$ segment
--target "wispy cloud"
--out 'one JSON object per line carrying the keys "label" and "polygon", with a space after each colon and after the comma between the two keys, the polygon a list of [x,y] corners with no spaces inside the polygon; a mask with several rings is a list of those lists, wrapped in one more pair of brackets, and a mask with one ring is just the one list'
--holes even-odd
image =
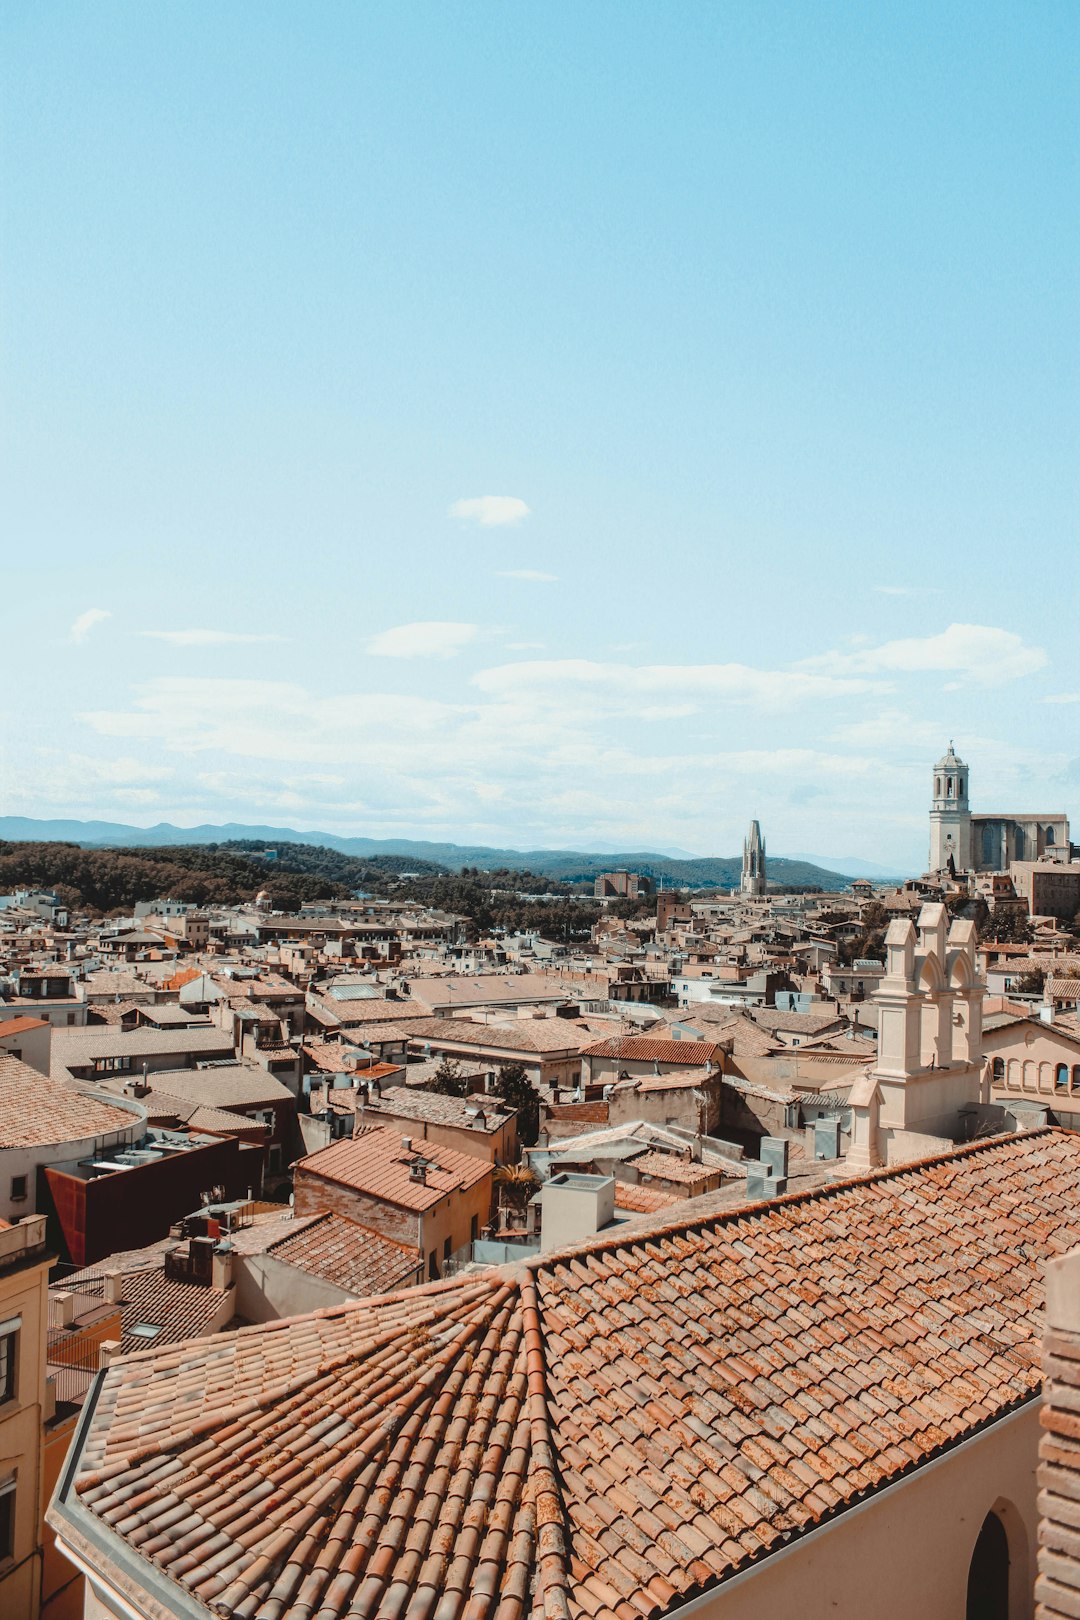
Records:
{"label": "wispy cloud", "polygon": [[176,647],[191,647],[236,644],[280,643],[284,638],[273,634],[249,633],[200,628],[188,629],[168,630],[156,629],[138,631],[140,636],[165,642]]}
{"label": "wispy cloud", "polygon": [[1075,704],[1080,703],[1080,692],[1074,692],[1070,693],[1062,693],[1045,696],[1042,701],[1048,704]]}
{"label": "wispy cloud", "polygon": [[530,510],[524,501],[516,497],[488,495],[479,497],[459,499],[449,507],[449,516],[486,527],[515,525],[529,515]]}
{"label": "wispy cloud", "polygon": [[479,630],[475,624],[445,621],[419,621],[388,629],[372,637],[368,644],[368,652],[374,656],[408,659],[415,658],[448,658],[454,656],[475,639]]}
{"label": "wispy cloud", "polygon": [[548,583],[557,582],[558,576],[551,573],[533,569],[525,568],[521,569],[500,570],[496,571],[496,577],[527,582]]}
{"label": "wispy cloud", "polygon": [[[879,683],[804,671],[763,670],[740,664],[636,665],[577,659],[519,661],[483,670],[473,676],[473,684],[486,693],[504,700],[527,701],[535,707],[579,703],[587,696],[588,702],[609,712],[651,713],[653,717],[672,717],[671,700],[676,703],[679,716],[695,712],[701,701],[758,705],[767,710],[785,709],[796,703],[878,690]],[[641,707],[647,699],[667,699],[669,704],[653,711]]]}
{"label": "wispy cloud", "polygon": [[84,642],[91,631],[98,625],[112,616],[109,611],[98,608],[91,608],[84,612],[75,619],[70,628],[69,635],[70,640],[77,644]]}
{"label": "wispy cloud", "polygon": [[992,685],[1031,674],[1044,668],[1048,658],[1042,649],[1026,645],[1019,635],[998,627],[954,623],[935,635],[894,640],[878,646],[848,652],[832,651],[802,661],[798,668],[837,675],[893,673],[952,673],[975,684]]}

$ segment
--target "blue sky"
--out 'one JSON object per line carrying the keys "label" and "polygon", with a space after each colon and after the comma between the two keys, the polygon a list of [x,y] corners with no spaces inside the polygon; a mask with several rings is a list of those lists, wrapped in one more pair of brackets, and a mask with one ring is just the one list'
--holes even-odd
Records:
{"label": "blue sky", "polygon": [[928,767],[952,735],[970,764],[976,808],[1079,809],[1077,608],[1079,144],[1075,111],[1080,15],[1074,5],[467,4],[12,4],[0,16],[4,603],[0,813],[152,821],[257,820],[350,833],[538,845],[672,847],[728,855],[756,815],[771,847],[919,866],[925,856]]}

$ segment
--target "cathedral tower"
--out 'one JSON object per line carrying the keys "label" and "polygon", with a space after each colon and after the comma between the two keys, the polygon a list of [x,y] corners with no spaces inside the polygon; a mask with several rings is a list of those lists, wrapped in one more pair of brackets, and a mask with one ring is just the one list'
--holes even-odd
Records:
{"label": "cathedral tower", "polygon": [[962,872],[972,867],[972,833],[968,794],[968,766],[955,755],[951,740],[948,751],[933,767],[929,871],[936,872],[947,870],[951,858],[955,871]]}
{"label": "cathedral tower", "polygon": [[751,824],[748,835],[744,842],[740,888],[740,893],[745,896],[764,896],[767,891],[765,846],[758,821],[754,820]]}

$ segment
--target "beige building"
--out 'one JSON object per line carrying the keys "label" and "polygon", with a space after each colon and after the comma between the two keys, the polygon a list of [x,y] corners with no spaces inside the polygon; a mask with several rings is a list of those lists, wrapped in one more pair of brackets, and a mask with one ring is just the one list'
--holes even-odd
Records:
{"label": "beige building", "polygon": [[865,1170],[884,1163],[898,1163],[944,1149],[969,1134],[988,1096],[983,1081],[981,1020],[983,987],[976,975],[974,923],[949,920],[945,905],[931,902],[920,909],[917,931],[910,921],[895,919],[885,935],[886,970],[873,999],[879,1018],[877,1063],[852,1084],[847,1098],[852,1111],[852,1137],[846,1163],[849,1170]]}
{"label": "beige building", "polygon": [[497,1098],[480,1093],[458,1098],[402,1085],[383,1087],[363,1105],[363,1119],[366,1124],[390,1126],[400,1133],[410,1135],[414,1143],[429,1142],[477,1157],[492,1165],[514,1163],[518,1156],[517,1111],[504,1106]]}
{"label": "beige building", "polygon": [[485,1160],[387,1127],[363,1128],[357,1136],[339,1140],[298,1161],[294,1168],[294,1209],[298,1216],[331,1211],[422,1253],[426,1275],[431,1279],[441,1276],[452,1255],[478,1239],[490,1216],[493,1180],[492,1165]]}
{"label": "beige building", "polygon": [[1045,1106],[1061,1124],[1076,1128],[1080,1123],[1080,1029],[1019,1014],[1005,1012],[988,1016],[984,1023],[983,1048],[994,1101],[1008,1108],[1021,1104]]}
{"label": "beige building", "polygon": [[41,1601],[43,1553],[42,1518],[44,1425],[47,1417],[45,1372],[48,1319],[48,1269],[54,1257],[46,1249],[44,1216],[31,1216],[14,1225],[0,1220],[0,1615],[5,1620],[37,1620]]}

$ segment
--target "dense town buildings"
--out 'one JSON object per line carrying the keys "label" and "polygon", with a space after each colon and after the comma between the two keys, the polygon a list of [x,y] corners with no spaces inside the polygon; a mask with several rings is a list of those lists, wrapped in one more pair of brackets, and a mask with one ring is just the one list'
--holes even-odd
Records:
{"label": "dense town buildings", "polygon": [[[972,818],[966,765],[950,750],[935,769],[931,841],[945,862],[911,883],[816,895],[770,888],[760,825],[752,823],[738,892],[648,890],[628,873],[594,903],[592,935],[476,929],[469,920],[377,898],[276,915],[264,897],[229,909],[156,899],[129,918],[97,919],[28,893],[0,910],[0,1371],[0,1601],[5,1618],[390,1615],[661,1617],[690,1604],[715,1614],[956,1615],[980,1582],[1008,1595],[1008,1615],[1030,1614],[1042,1510],[1041,1590],[1069,1614],[1068,1507],[1038,1505],[1034,1483],[1044,1264],[1079,1243],[1073,1127],[1080,1116],[1080,951],[1066,892],[1079,869],[1063,816]],[[1058,1299],[1057,1346],[1079,1305]]]}

